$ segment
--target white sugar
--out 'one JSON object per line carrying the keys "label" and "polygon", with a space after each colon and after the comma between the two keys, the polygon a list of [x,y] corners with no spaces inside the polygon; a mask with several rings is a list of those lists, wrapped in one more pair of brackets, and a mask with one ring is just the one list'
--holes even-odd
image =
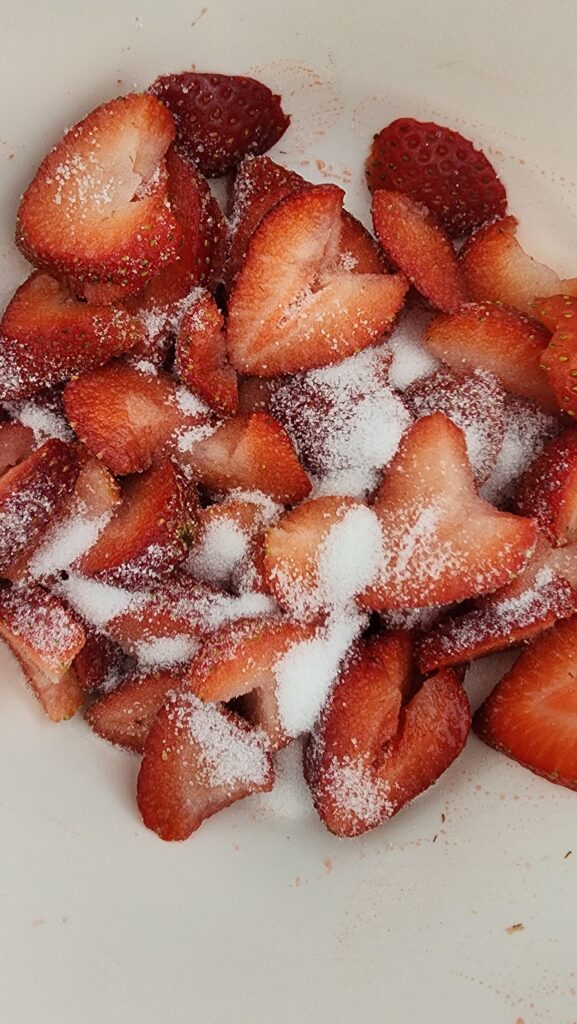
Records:
{"label": "white sugar", "polygon": [[505,407],[505,433],[502,448],[492,473],[479,492],[485,500],[497,505],[505,504],[512,496],[522,476],[543,448],[546,442],[559,431],[559,421],[543,412],[529,401],[514,397],[508,397]]}
{"label": "white sugar", "polygon": [[107,622],[134,607],[140,599],[134,593],[71,573],[68,579],[58,584],[58,590],[84,618],[98,628],[104,626]]}
{"label": "white sugar", "polygon": [[37,578],[47,578],[67,569],[94,544],[99,535],[110,520],[110,515],[104,515],[94,518],[89,518],[82,503],[79,503],[80,507],[65,519],[53,527],[40,546],[35,551],[29,565],[30,574]]}
{"label": "white sugar", "polygon": [[365,590],[377,577],[381,563],[382,533],[379,521],[374,511],[364,505],[351,508],[331,529],[319,552],[318,559],[319,584],[323,593],[333,605],[345,605]]}
{"label": "white sugar", "polygon": [[388,342],[388,346],[393,358],[389,370],[389,381],[392,387],[402,392],[413,382],[434,372],[441,364],[425,348],[422,341],[424,333],[432,318],[432,313],[422,309],[413,309],[403,312]]}
{"label": "white sugar", "polygon": [[360,759],[354,761],[350,759],[340,761],[334,758],[329,765],[322,787],[334,802],[340,813],[350,819],[359,821],[368,828],[377,826],[383,819],[391,816],[394,811],[394,806],[388,799],[388,786]]}
{"label": "white sugar", "polygon": [[287,747],[278,752],[274,758],[275,775],[276,777],[273,789],[269,792],[260,794],[254,798],[259,811],[269,814],[275,818],[294,821],[314,816],[314,807],[310,791],[305,781],[303,771],[303,754],[304,738],[294,739]]}
{"label": "white sugar", "polygon": [[182,635],[177,635],[172,637],[160,637],[135,644],[133,652],[139,662],[139,666],[145,669],[160,668],[166,668],[187,663],[191,659],[198,649],[198,643],[194,637]]}
{"label": "white sugar", "polygon": [[55,409],[32,398],[24,400],[3,403],[5,409],[11,417],[16,419],[33,431],[36,443],[40,445],[50,438],[56,438],[66,442],[73,439],[73,434],[63,415],[59,414]]}
{"label": "white sugar", "polygon": [[223,504],[230,502],[245,502],[257,505],[259,507],[261,522],[265,525],[269,525],[276,521],[276,520],[283,511],[283,506],[264,493],[259,491],[245,491],[240,489],[236,489],[229,492],[227,498]]}
{"label": "white sugar", "polygon": [[221,518],[210,521],[203,531],[200,541],[192,549],[187,561],[187,571],[197,578],[217,586],[227,586],[232,576],[239,566],[248,556],[248,547],[250,538],[233,520]]}

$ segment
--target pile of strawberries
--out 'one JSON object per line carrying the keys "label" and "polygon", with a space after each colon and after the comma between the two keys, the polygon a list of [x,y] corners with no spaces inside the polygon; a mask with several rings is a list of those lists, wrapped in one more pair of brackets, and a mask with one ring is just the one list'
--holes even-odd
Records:
{"label": "pile of strawberries", "polygon": [[[304,773],[321,819],[336,836],[355,836],[382,823],[437,780],[464,748],[472,723],[462,678],[471,659],[521,643],[528,645],[473,718],[479,737],[551,781],[577,789],[577,431],[568,418],[577,415],[577,285],[536,262],[518,245],[503,186],[486,157],[454,131],[408,119],[397,120],[375,136],[366,167],[376,239],[343,208],[344,192],[334,184],[314,185],[263,155],[290,126],[278,97],[253,79],[190,72],[158,78],[148,92],[108,101],[72,128],[45,158],[19,204],[16,242],[35,269],[13,296],[0,323],[0,633],[16,656],[50,720],[68,719],[87,703],[86,719],[96,734],[142,755],[137,802],[145,824],[165,839],[184,839],[220,808],[274,785],[274,753],[305,735]],[[407,384],[394,387],[395,345],[416,323],[426,326],[411,342],[422,361]],[[205,178],[229,174],[229,209],[225,218]],[[529,435],[534,439],[522,465],[514,453]]]}

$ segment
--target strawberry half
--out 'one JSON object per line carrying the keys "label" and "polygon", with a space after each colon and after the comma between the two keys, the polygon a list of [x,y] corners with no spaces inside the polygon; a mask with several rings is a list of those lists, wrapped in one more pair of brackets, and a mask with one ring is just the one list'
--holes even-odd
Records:
{"label": "strawberry half", "polygon": [[221,492],[236,488],[259,491],[284,504],[296,504],[309,494],[311,487],[310,480],[300,464],[289,436],[277,421],[265,412],[239,416],[224,423],[206,438],[193,443],[186,451],[180,446],[179,458],[190,468],[198,482],[212,492]]}
{"label": "strawberry half", "polygon": [[31,428],[17,422],[6,422],[0,424],[0,475],[10,468],[24,461],[31,453],[35,446],[34,433]]}
{"label": "strawberry half", "polygon": [[363,605],[373,610],[392,610],[450,603],[489,593],[511,581],[525,566],[536,544],[536,529],[530,520],[499,512],[477,495],[467,454],[464,434],[442,412],[421,419],[406,432],[396,455],[387,469],[373,505],[383,532],[383,560],[376,583],[362,597]]}
{"label": "strawberry half", "polygon": [[145,334],[142,324],[124,310],[113,306],[95,306],[76,300],[65,287],[46,274],[36,272],[18,289],[8,306],[0,323],[0,399],[24,398],[48,386],[60,383],[81,372],[103,364],[144,340]]}
{"label": "strawberry half", "polygon": [[577,417],[577,329],[563,326],[557,328],[548,346],[542,354],[541,359],[541,367],[546,371],[549,385],[555,396],[560,410],[573,418]]}
{"label": "strawberry half", "polygon": [[460,253],[460,262],[466,286],[472,299],[481,302],[486,301],[501,302],[534,316],[534,302],[537,296],[548,296],[562,293],[577,294],[577,279],[563,280],[550,268],[537,262],[523,250],[516,238],[517,221],[514,216],[508,216],[482,228],[471,238]]}
{"label": "strawberry half", "polygon": [[210,816],[252,793],[271,790],[274,780],[273,765],[266,738],[260,730],[251,729],[242,718],[228,710],[205,704],[192,693],[171,694],[158,714],[147,737],[137,785],[137,800],[144,824],[165,840],[185,840]]}
{"label": "strawberry half", "polygon": [[358,642],[331,692],[306,748],[305,773],[318,813],[329,830],[337,836],[350,837],[362,834],[394,816],[399,810],[434,783],[462,751],[469,733],[471,721],[468,700],[458,677],[448,669],[428,679],[405,704],[412,678],[411,646],[407,635],[393,633]]}
{"label": "strawberry half", "polygon": [[150,95],[131,94],[103,104],[68,131],[44,159],[23,197],[18,211],[16,241],[23,254],[35,265],[57,275],[69,275],[81,281],[145,281],[166,262],[175,259],[178,249],[179,229],[167,203],[167,184],[163,158],[174,136],[174,125],[170,114],[160,102]]}
{"label": "strawberry half", "polygon": [[557,404],[540,361],[549,343],[550,335],[541,324],[515,309],[489,302],[479,304],[470,302],[454,313],[435,317],[426,330],[424,344],[430,352],[457,371],[465,369],[487,371],[494,374],[509,393],[533,400],[548,412],[557,412]]}
{"label": "strawberry half", "polygon": [[245,260],[230,296],[227,334],[230,360],[240,373],[267,377],[335,363],[378,340],[389,329],[403,302],[407,287],[406,279],[400,275],[372,274],[354,274],[338,268],[343,191],[333,184],[304,188],[280,201],[262,221],[250,240]]}
{"label": "strawberry half", "polygon": [[85,642],[84,630],[76,617],[58,598],[34,583],[23,587],[5,587],[0,590],[0,634],[16,656],[32,688],[50,719],[56,722],[72,717],[82,704],[84,693],[73,667],[73,662]]}
{"label": "strawberry half", "polygon": [[577,715],[577,615],[558,624],[538,638],[522,654],[475,714],[473,729],[482,740],[536,773],[558,784],[577,790],[577,745],[575,741],[575,719]]}
{"label": "strawberry half", "polygon": [[115,690],[127,676],[134,673],[135,663],[123,650],[108,637],[90,624],[84,623],[85,644],[74,659],[73,668],[84,692],[92,694],[99,693],[109,693]]}
{"label": "strawberry half", "polygon": [[271,148],[282,136],[290,124],[290,119],[282,110],[281,99],[263,84],[252,78],[189,71],[157,77],[150,90],[171,110],[176,125],[178,145],[186,156],[210,176],[219,176],[234,168],[248,154],[260,154]]}
{"label": "strawberry half", "polygon": [[451,241],[426,207],[400,192],[380,190],[374,193],[372,207],[374,228],[385,254],[406,276],[415,287],[435,308],[448,313],[455,311],[467,300],[467,293],[456,256]]}
{"label": "strawberry half", "polygon": [[206,422],[207,416],[202,410],[196,414],[183,411],[177,385],[169,375],[161,371],[154,373],[148,372],[147,367],[132,366],[122,362],[112,362],[101,368],[87,372],[69,383],[64,392],[64,406],[69,422],[87,448],[115,474],[125,475],[146,469],[157,455],[165,449],[174,434],[181,428],[194,426]]}
{"label": "strawberry half", "polygon": [[181,688],[181,678],[177,675],[163,670],[144,675],[140,674],[127,679],[112,692],[107,693],[88,707],[85,717],[88,723],[95,733],[115,745],[141,753],[144,751],[146,738],[155,719],[170,692]]}
{"label": "strawberry half", "polygon": [[577,540],[577,428],[570,428],[548,442],[522,478],[516,497],[516,508],[519,514],[534,518],[540,528],[555,545],[563,545]]}
{"label": "strawberry half", "polygon": [[371,193],[383,189],[399,191],[426,205],[453,237],[463,236],[487,221],[504,214],[507,202],[506,192],[489,160],[459,133],[430,122],[423,123],[410,118],[399,118],[384,128],[375,136],[366,165],[367,182]]}
{"label": "strawberry half", "polygon": [[175,370],[181,381],[192,391],[196,393],[212,408],[223,415],[234,415],[238,409],[238,387],[236,371],[227,363],[226,343],[224,333],[224,319],[214,300],[208,292],[202,292],[190,305],[181,322],[176,341],[175,356]]}
{"label": "strawberry half", "polygon": [[21,462],[5,472],[0,479],[0,574],[4,575],[15,562],[22,559],[35,548],[49,528],[52,520],[64,507],[73,490],[79,471],[78,454],[70,444],[52,438]]}
{"label": "strawberry half", "polygon": [[565,294],[556,294],[551,296],[534,298],[530,314],[541,322],[553,334],[558,328],[573,327],[577,317],[577,297]]}

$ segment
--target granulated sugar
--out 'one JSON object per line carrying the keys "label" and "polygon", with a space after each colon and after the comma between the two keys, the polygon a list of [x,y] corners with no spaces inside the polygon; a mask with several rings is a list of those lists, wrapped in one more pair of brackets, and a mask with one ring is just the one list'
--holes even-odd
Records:
{"label": "granulated sugar", "polygon": [[514,396],[508,396],[505,406],[505,430],[503,444],[490,477],[482,487],[480,493],[485,500],[498,506],[504,505],[513,495],[522,476],[540,452],[548,440],[559,432],[560,427],[559,420],[543,412],[530,401]]}
{"label": "granulated sugar", "polygon": [[230,519],[219,519],[209,522],[202,535],[200,542],[194,546],[187,561],[187,571],[197,578],[217,586],[227,586],[238,565],[248,556],[249,535]]}
{"label": "granulated sugar", "polygon": [[439,361],[428,352],[421,341],[426,330],[434,315],[428,310],[417,308],[403,312],[388,341],[388,347],[392,357],[388,377],[390,385],[397,390],[402,392],[413,382],[431,374],[440,366]]}
{"label": "granulated sugar", "polygon": [[390,817],[394,812],[394,805],[388,798],[388,786],[360,759],[356,761],[349,759],[341,761],[334,758],[330,764],[323,782],[323,790],[335,804],[340,814],[351,821],[359,820],[365,828],[375,827],[385,818]]}
{"label": "granulated sugar", "polygon": [[61,581],[58,585],[58,590],[82,616],[97,628],[104,626],[107,622],[125,612],[139,601],[139,596],[132,592],[75,574],[71,573],[66,581]]}
{"label": "granulated sugar", "polygon": [[276,778],[274,788],[269,792],[253,797],[257,810],[278,819],[295,821],[312,817],[315,813],[310,790],[305,781],[303,773],[303,751],[305,738],[294,739],[290,744],[275,755],[274,764]]}
{"label": "granulated sugar", "polygon": [[92,519],[87,516],[83,504],[79,502],[76,509],[62,521],[55,524],[47,536],[35,551],[29,563],[29,572],[36,579],[49,578],[69,569],[71,565],[93,545],[111,517],[105,514]]}

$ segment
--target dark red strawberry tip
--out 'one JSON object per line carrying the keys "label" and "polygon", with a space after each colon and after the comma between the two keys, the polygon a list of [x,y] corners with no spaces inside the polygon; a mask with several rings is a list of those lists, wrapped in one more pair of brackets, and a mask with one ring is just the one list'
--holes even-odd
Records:
{"label": "dark red strawberry tip", "polygon": [[273,94],[267,86],[250,77],[191,72],[159,76],[149,90],[160,99],[172,113],[177,128],[177,143],[186,157],[194,161],[204,173],[210,176],[219,176],[234,168],[247,154],[262,154],[272,147],[282,136],[290,124],[290,118],[282,110],[281,97]]}
{"label": "dark red strawberry tip", "polygon": [[503,216],[507,205],[506,191],[487,157],[457,132],[430,122],[420,122],[410,118],[400,118],[381,130],[375,137],[366,165],[367,184],[372,192],[382,189],[404,192],[413,199],[426,205],[454,238],[467,234],[490,219]]}

